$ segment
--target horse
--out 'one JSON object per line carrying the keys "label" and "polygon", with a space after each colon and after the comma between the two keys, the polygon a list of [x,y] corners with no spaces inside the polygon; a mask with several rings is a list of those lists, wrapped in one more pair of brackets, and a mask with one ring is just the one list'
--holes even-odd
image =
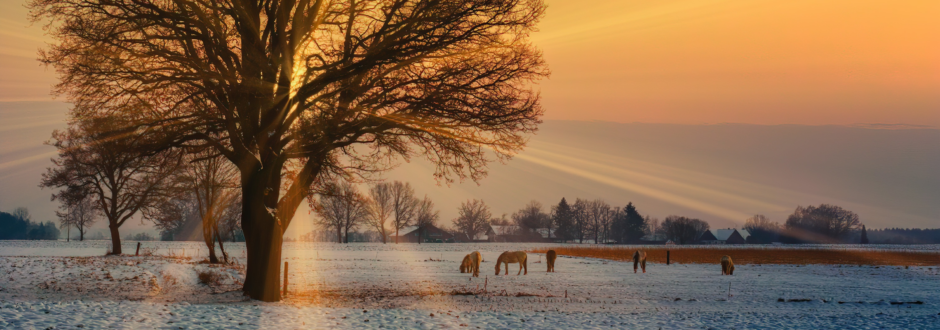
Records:
{"label": "horse", "polygon": [[553,250],[548,250],[546,254],[547,266],[547,272],[554,272],[554,267],[557,256],[556,252]]}
{"label": "horse", "polygon": [[467,273],[471,271],[472,269],[472,264],[470,255],[468,253],[463,259],[459,267],[460,273]]}
{"label": "horse", "polygon": [[643,273],[645,273],[647,254],[645,251],[641,251],[637,250],[633,256],[634,266],[633,264],[634,272],[637,273],[638,264],[642,269]]}
{"label": "horse", "polygon": [[527,276],[527,254],[522,251],[516,251],[512,252],[506,251],[501,254],[498,258],[495,268],[496,272],[495,273],[498,277],[500,270],[500,265],[505,262],[506,266],[506,275],[508,275],[508,267],[509,263],[520,263],[520,269],[518,275],[522,273],[524,269]]}
{"label": "horse", "polygon": [[479,273],[479,267],[480,263],[483,259],[481,254],[477,251],[475,251],[467,255],[466,255],[461,263],[460,269],[461,273],[473,273],[473,277],[478,277]]}
{"label": "horse", "polygon": [[720,263],[722,268],[722,275],[733,275],[733,272],[735,268],[732,260],[730,256],[726,255],[721,258],[721,259]]}

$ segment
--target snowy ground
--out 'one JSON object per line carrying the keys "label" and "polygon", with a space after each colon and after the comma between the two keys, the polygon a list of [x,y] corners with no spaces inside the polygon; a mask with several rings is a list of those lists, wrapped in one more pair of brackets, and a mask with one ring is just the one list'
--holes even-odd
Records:
{"label": "snowy ground", "polygon": [[[501,251],[544,247],[540,244],[336,244],[286,243],[283,260],[290,263],[289,282],[291,294],[281,303],[248,302],[237,292],[242,278],[240,266],[217,267],[199,263],[206,249],[200,243],[144,242],[142,247],[155,255],[143,257],[102,257],[108,242],[19,242],[0,242],[0,328],[161,328],[165,329],[234,328],[519,328],[664,328],[777,329],[781,328],[940,329],[940,269],[936,267],[738,265],[734,276],[720,276],[719,265],[690,264],[678,265],[649,264],[646,274],[634,274],[630,263],[562,257],[556,262],[556,273],[546,273],[542,256],[530,254],[528,276],[515,276],[519,266],[510,265],[510,276],[494,276],[495,259]],[[475,249],[484,255],[480,278],[472,278],[457,271],[462,256]],[[199,283],[197,272],[217,273],[217,280],[209,285]],[[243,264],[244,245],[230,244],[229,253]],[[135,241],[124,246],[125,253],[134,253]],[[936,250],[935,246],[908,247],[904,249]]]}

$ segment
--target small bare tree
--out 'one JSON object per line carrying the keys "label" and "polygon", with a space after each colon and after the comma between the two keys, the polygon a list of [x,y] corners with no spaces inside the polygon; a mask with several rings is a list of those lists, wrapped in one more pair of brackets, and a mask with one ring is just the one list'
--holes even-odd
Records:
{"label": "small bare tree", "polygon": [[356,187],[344,181],[339,183],[331,183],[326,185],[326,189],[315,203],[311,203],[311,207],[319,216],[319,225],[335,231],[338,243],[348,243],[349,237],[349,231],[354,229],[370,216],[368,208],[369,201],[356,190]]}
{"label": "small bare tree", "polygon": [[416,208],[415,215],[415,221],[417,226],[434,225],[438,221],[439,217],[439,211],[435,210],[433,201],[426,196],[421,200],[420,200]]}
{"label": "small bare tree", "polygon": [[601,236],[609,225],[611,220],[611,206],[600,198],[586,203],[586,212],[588,227],[593,235],[595,244],[601,243]]}
{"label": "small bare tree", "polygon": [[539,202],[534,200],[529,202],[526,206],[512,214],[511,218],[512,218],[516,225],[525,230],[531,232],[537,229],[547,227],[551,219],[550,218],[549,214],[545,213],[543,209],[543,205]]}
{"label": "small bare tree", "polygon": [[672,215],[665,218],[661,225],[667,238],[678,244],[686,244],[694,242],[703,233],[707,230],[709,230],[710,225],[706,222],[699,219],[695,219]]}
{"label": "small bare tree", "polygon": [[367,222],[369,226],[382,236],[381,240],[383,244],[387,243],[388,232],[387,227],[388,222],[393,212],[393,203],[391,189],[391,184],[383,182],[372,186],[369,191],[370,200],[369,207],[370,215]]}
{"label": "small bare tree", "polygon": [[395,244],[398,244],[399,230],[410,225],[415,218],[417,208],[420,201],[415,196],[413,189],[409,183],[404,183],[396,180],[390,187],[393,216],[391,225],[395,228],[396,238]]}
{"label": "small bare tree", "polygon": [[73,120],[65,131],[54,131],[51,143],[58,151],[58,158],[52,160],[54,167],[49,168],[43,175],[40,187],[65,188],[51,196],[53,200],[87,193],[108,220],[112,243],[111,253],[117,255],[122,253],[119,229],[125,222],[140,212],[146,214],[154,210],[160,199],[166,197],[169,187],[166,178],[177,170],[181,162],[179,157],[171,153],[163,153],[155,155],[143,155],[138,152],[140,145],[146,143],[146,138],[127,129],[125,125],[112,120],[95,118],[88,120]]}
{"label": "small bare tree", "polygon": [[590,201],[579,198],[578,197],[571,207],[571,211],[574,227],[574,233],[580,243],[583,243],[585,237],[590,230],[591,222],[589,211],[590,207]]}
{"label": "small bare tree", "polygon": [[214,245],[218,242],[224,261],[229,261],[224,250],[224,233],[228,230],[226,224],[241,216],[240,211],[233,207],[241,199],[238,173],[235,167],[221,158],[205,152],[198,152],[184,156],[185,164],[168,179],[174,190],[148,218],[162,228],[169,228],[174,221],[183,222],[190,217],[195,216],[201,221],[203,238],[209,252],[209,263],[218,263],[219,261]]}
{"label": "small bare tree", "polygon": [[[427,226],[434,225],[439,218],[439,211],[435,210],[433,202],[431,199],[426,196],[421,200],[419,201],[415,209],[415,225],[419,227],[421,237],[427,237]],[[421,244],[421,238],[419,238],[418,243]]]}
{"label": "small bare tree", "polygon": [[459,232],[466,234],[469,240],[473,240],[478,234],[485,232],[492,218],[492,214],[488,206],[481,200],[473,199],[463,203],[458,209],[459,214],[457,218],[452,221]]}
{"label": "small bare tree", "polygon": [[94,200],[88,195],[75,195],[61,198],[63,204],[61,207],[64,211],[56,211],[56,215],[60,218],[60,226],[64,228],[74,227],[78,230],[80,241],[84,241],[84,235],[88,228],[94,224],[101,215],[101,211],[97,207]]}

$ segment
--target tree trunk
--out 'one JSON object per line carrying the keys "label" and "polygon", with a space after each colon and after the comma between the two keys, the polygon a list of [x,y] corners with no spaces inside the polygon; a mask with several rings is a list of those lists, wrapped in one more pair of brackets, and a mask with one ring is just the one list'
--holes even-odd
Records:
{"label": "tree trunk", "polygon": [[206,245],[207,245],[209,252],[209,262],[213,264],[215,264],[219,262],[218,258],[215,252],[214,241],[212,238],[212,235],[209,235],[209,239],[208,240],[204,240]]}
{"label": "tree trunk", "polygon": [[[243,203],[242,228],[245,236],[247,260],[246,265],[246,276],[243,290],[250,298],[270,302],[280,301],[280,265],[283,231],[280,225],[266,209],[264,192],[268,182],[262,172],[251,170],[242,172],[243,178]],[[253,172],[246,178],[246,172]]]}
{"label": "tree trunk", "polygon": [[223,239],[220,233],[216,230],[215,236],[218,241],[221,254],[222,254],[224,263],[228,265],[228,261],[227,254],[224,249],[223,243]]}
{"label": "tree trunk", "polygon": [[399,236],[399,229],[396,225],[396,236],[395,243],[398,244]]}
{"label": "tree trunk", "polygon": [[115,224],[110,224],[109,228],[112,240],[112,248],[111,255],[118,255],[122,254],[121,244],[121,240],[119,235],[118,226]]}

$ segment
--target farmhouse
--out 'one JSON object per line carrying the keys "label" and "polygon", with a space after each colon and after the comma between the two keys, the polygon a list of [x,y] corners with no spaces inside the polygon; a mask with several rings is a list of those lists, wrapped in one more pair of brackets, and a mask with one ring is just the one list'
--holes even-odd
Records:
{"label": "farmhouse", "polygon": [[705,244],[745,244],[747,236],[750,236],[746,230],[741,230],[730,228],[729,229],[707,230],[701,235],[699,241]]}
{"label": "farmhouse", "polygon": [[[429,243],[454,241],[454,235],[447,232],[433,225],[427,224],[429,225],[417,226],[408,226],[399,230],[398,242],[403,243]],[[389,242],[395,242],[396,237],[394,232],[389,235]]]}

